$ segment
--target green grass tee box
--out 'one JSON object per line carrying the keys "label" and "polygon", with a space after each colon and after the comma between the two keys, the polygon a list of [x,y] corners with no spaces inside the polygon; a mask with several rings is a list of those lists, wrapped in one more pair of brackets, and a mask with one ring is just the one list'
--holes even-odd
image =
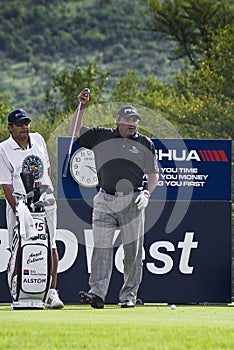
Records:
{"label": "green grass tee box", "polygon": [[164,350],[171,349],[186,350],[190,349],[211,350],[226,349],[230,350],[234,348],[234,305],[224,306],[177,306],[175,310],[171,309],[169,305],[153,304],[148,304],[130,309],[122,309],[117,305],[106,305],[103,310],[93,309],[86,305],[66,305],[63,310],[11,310],[9,305],[0,305],[0,350],[10,349],[14,350],[29,349],[63,349],[108,350],[112,349],[151,350]]}

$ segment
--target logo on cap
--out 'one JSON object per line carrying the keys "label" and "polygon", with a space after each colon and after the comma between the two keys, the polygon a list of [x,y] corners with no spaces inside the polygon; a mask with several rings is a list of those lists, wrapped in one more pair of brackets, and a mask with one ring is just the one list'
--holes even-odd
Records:
{"label": "logo on cap", "polygon": [[124,108],[124,113],[127,114],[125,113],[131,114],[129,113],[133,114],[137,114],[137,113],[136,109],[132,108]]}

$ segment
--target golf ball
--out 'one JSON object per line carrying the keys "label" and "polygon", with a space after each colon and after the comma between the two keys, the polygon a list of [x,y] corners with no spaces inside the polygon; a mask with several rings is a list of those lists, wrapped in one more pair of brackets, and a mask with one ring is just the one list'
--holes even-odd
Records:
{"label": "golf ball", "polygon": [[171,305],[171,310],[175,310],[176,309],[176,305],[174,304]]}

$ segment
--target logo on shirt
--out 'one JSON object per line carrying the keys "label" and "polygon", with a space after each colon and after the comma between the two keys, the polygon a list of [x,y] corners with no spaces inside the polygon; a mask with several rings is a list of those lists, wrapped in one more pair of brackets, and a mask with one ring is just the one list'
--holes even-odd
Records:
{"label": "logo on shirt", "polygon": [[44,167],[41,158],[35,155],[31,155],[29,156],[28,156],[23,160],[22,169],[23,172],[33,172],[35,180],[42,179]]}
{"label": "logo on shirt", "polygon": [[134,146],[133,145],[131,149],[129,149],[129,152],[136,154],[141,152]]}

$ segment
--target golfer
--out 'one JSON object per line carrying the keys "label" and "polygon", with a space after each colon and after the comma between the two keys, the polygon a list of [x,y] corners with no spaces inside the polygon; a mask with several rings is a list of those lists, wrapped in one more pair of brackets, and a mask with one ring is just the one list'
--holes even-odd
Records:
{"label": "golfer", "polygon": [[[94,248],[91,263],[91,272],[89,280],[90,291],[79,291],[80,300],[94,308],[104,308],[104,302],[107,294],[113,266],[113,239],[115,230],[120,230],[120,236],[124,251],[124,264],[123,285],[119,293],[119,299],[122,308],[132,308],[136,305],[137,294],[142,278],[142,256],[144,237],[145,208],[147,207],[150,195],[154,190],[158,181],[158,170],[153,142],[148,138],[137,131],[138,124],[140,117],[136,109],[132,106],[124,106],[117,112],[116,129],[99,127],[89,128],[82,125],[83,111],[89,100],[89,95],[83,90],[78,96],[78,100],[83,102],[76,130],[77,141],[79,145],[94,151],[100,190],[95,196],[92,221],[94,241]],[[76,112],[71,122],[70,131],[73,131],[76,120]],[[143,177],[147,175],[147,185],[143,186]]]}

